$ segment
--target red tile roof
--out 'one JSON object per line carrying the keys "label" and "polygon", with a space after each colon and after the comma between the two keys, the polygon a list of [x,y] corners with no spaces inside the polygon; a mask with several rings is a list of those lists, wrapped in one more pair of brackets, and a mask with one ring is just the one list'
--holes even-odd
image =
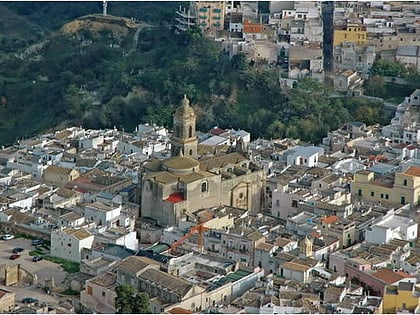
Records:
{"label": "red tile roof", "polygon": [[169,196],[166,200],[167,201],[172,203],[176,203],[180,202],[184,200],[183,195],[180,193],[174,193],[170,195]]}
{"label": "red tile roof", "polygon": [[405,174],[413,176],[420,176],[420,167],[414,166],[410,166],[405,172]]}
{"label": "red tile roof", "polygon": [[211,134],[218,135],[222,134],[226,132],[226,130],[225,130],[217,127],[212,129],[208,132]]}
{"label": "red tile roof", "polygon": [[333,215],[331,216],[330,216],[322,218],[322,223],[325,224],[331,224],[336,222],[340,219],[337,216]]}
{"label": "red tile roof", "polygon": [[169,313],[172,314],[193,314],[193,312],[189,310],[179,307],[175,307],[171,309],[167,312]]}
{"label": "red tile roof", "polygon": [[400,271],[396,272],[390,269],[388,269],[384,268],[372,274],[372,276],[378,279],[387,284],[392,284],[401,280],[405,278],[412,278],[413,276],[405,272]]}

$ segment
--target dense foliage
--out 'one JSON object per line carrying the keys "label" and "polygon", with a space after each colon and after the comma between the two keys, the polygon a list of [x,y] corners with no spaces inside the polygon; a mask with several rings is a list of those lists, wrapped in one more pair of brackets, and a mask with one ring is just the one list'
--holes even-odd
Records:
{"label": "dense foliage", "polygon": [[115,299],[115,308],[117,314],[146,314],[151,313],[149,307],[149,298],[147,293],[140,292],[136,290],[133,286],[129,285],[119,285],[115,289],[117,295]]}
{"label": "dense foliage", "polygon": [[[15,140],[49,128],[70,125],[82,125],[89,128],[116,127],[131,131],[141,122],[151,122],[171,128],[172,114],[184,94],[189,97],[198,114],[198,128],[204,131],[216,125],[225,128],[242,128],[250,131],[254,137],[296,137],[316,143],[330,130],[336,129],[345,121],[358,120],[368,123],[382,123],[384,117],[381,107],[376,103],[362,99],[334,98],[331,89],[316,81],[308,79],[301,80],[296,89],[280,89],[277,69],[256,63],[249,63],[244,55],[239,54],[230,59],[217,42],[204,38],[196,28],[179,36],[175,35],[162,18],[151,27],[145,28],[140,32],[137,49],[131,52],[135,30],[131,30],[125,38],[115,38],[110,31],[101,31],[99,36],[86,29],[76,35],[68,35],[57,32],[43,38],[42,45],[29,51],[16,48],[16,53],[4,53],[0,61],[0,144],[7,144]],[[169,10],[159,11],[169,20]],[[33,12],[29,16],[32,22],[36,20]],[[110,2],[115,11],[118,3]],[[149,22],[154,19],[148,14]],[[16,3],[16,10],[20,8]]]}

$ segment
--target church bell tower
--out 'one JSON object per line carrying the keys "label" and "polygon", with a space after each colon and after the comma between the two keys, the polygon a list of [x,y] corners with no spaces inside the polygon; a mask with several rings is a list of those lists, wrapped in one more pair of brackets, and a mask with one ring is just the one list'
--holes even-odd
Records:
{"label": "church bell tower", "polygon": [[185,157],[197,158],[197,147],[198,141],[196,135],[196,116],[194,110],[190,105],[191,104],[185,94],[181,102],[181,106],[178,107],[175,113],[173,122],[174,132],[171,138],[171,157],[178,156],[181,151]]}

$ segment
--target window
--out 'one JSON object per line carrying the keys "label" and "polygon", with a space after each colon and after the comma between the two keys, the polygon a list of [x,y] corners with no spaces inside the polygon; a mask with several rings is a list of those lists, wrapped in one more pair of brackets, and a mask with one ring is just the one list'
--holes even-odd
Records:
{"label": "window", "polygon": [[292,200],[292,207],[297,208],[298,204],[297,200]]}
{"label": "window", "polygon": [[193,150],[191,148],[189,151],[189,155],[192,156],[193,154]]}
{"label": "window", "polygon": [[207,192],[208,190],[208,186],[207,182],[203,182],[201,185],[201,192]]}
{"label": "window", "polygon": [[405,186],[407,186],[407,179],[404,179],[403,184]]}
{"label": "window", "polygon": [[68,243],[68,247],[71,247],[73,245],[70,243]]}
{"label": "window", "polygon": [[178,137],[179,137],[181,132],[180,131],[180,127],[181,126],[177,125],[175,127],[175,136]]}
{"label": "window", "polygon": [[105,291],[102,291],[102,297],[105,297]]}
{"label": "window", "polygon": [[384,198],[384,194],[382,192],[380,195],[381,200],[382,199]]}
{"label": "window", "polygon": [[362,190],[360,189],[358,189],[358,196],[362,196]]}
{"label": "window", "polygon": [[244,194],[242,192],[239,194],[239,198],[242,199],[244,198]]}
{"label": "window", "polygon": [[193,127],[191,126],[189,126],[189,138],[191,138],[193,133]]}
{"label": "window", "polygon": [[87,287],[87,293],[88,295],[92,295],[93,294],[93,290],[92,287],[88,286]]}
{"label": "window", "polygon": [[387,199],[389,199],[389,195],[387,193],[385,196],[385,199],[389,200]]}
{"label": "window", "polygon": [[371,197],[374,197],[374,193],[375,192],[371,191]]}

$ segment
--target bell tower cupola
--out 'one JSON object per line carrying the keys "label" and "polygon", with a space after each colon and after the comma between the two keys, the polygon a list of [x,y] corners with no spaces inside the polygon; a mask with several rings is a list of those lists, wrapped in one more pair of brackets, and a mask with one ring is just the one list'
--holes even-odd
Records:
{"label": "bell tower cupola", "polygon": [[181,102],[181,104],[177,109],[174,116],[173,124],[174,130],[173,135],[171,139],[171,157],[178,156],[181,151],[185,157],[197,158],[197,147],[198,141],[196,135],[196,116],[194,110],[190,105],[191,104],[185,94]]}

